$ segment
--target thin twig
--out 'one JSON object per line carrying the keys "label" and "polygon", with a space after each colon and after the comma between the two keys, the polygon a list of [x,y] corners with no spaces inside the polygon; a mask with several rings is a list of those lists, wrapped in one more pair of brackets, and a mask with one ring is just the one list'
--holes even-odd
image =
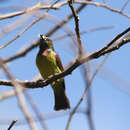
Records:
{"label": "thin twig", "polygon": [[92,115],[92,105],[93,107],[92,102],[92,90],[90,87],[88,91],[88,96],[86,98],[88,101],[88,108],[86,114],[87,118],[88,116],[88,121],[90,130],[95,130],[95,127]]}
{"label": "thin twig", "polygon": [[[16,95],[16,91],[14,90],[9,90],[11,91],[2,92],[4,93],[0,94],[0,101],[4,101],[2,100],[7,99],[11,97]],[[25,89],[27,88],[23,88],[21,89]]]}
{"label": "thin twig", "polygon": [[11,130],[11,129],[17,121],[18,120],[13,120],[7,130]]}
{"label": "thin twig", "polygon": [[70,7],[75,20],[75,30],[77,38],[78,44],[78,51],[79,49],[78,54],[78,58],[81,58],[83,52],[82,51],[82,43],[80,35],[79,22],[79,16],[77,15],[75,10],[73,6],[73,0],[69,0],[68,2],[69,6]]}
{"label": "thin twig", "polygon": [[[16,91],[15,90],[11,90],[11,91],[4,92],[1,94],[0,95],[0,101],[4,101],[3,100],[11,97],[16,95]],[[32,80],[32,81],[36,81],[40,79],[41,79],[41,75],[39,74],[35,76],[34,77]],[[27,91],[27,88],[22,88],[23,93],[26,89]]]}
{"label": "thin twig", "polygon": [[[31,45],[20,52],[19,53],[12,56],[4,60],[3,62],[6,63],[10,62],[17,59],[18,58],[24,57],[25,55],[39,45],[39,41],[35,41],[35,42],[31,44]],[[81,32],[81,34],[88,32],[94,31],[102,29],[109,29],[109,26],[108,28],[106,27],[98,27],[100,28],[91,29],[93,30],[89,29],[91,30]],[[53,40],[57,40],[57,38],[55,39]],[[67,35],[63,36],[64,37]],[[111,28],[111,27],[110,26],[110,28]],[[72,35],[73,35],[73,34],[72,33]],[[58,38],[58,39],[59,39],[60,38]]]}
{"label": "thin twig", "polygon": [[[7,59],[2,62],[6,63],[12,61],[16,59],[24,56],[33,49],[37,46],[38,46],[39,42],[37,41],[31,45],[27,48],[18,54],[15,55],[10,57],[10,58]],[[59,29],[60,29],[60,27],[67,23],[73,16],[73,14],[71,14],[67,16],[63,21],[59,23],[53,28],[48,32],[44,35],[49,36],[50,36]],[[80,5],[76,11],[78,13],[84,8],[85,8],[86,5],[81,5],[81,7]]]}
{"label": "thin twig", "polygon": [[34,20],[27,26],[19,33],[12,39],[0,46],[0,49],[2,49],[6,47],[10,44],[17,39],[24,33],[29,29],[35,24],[41,20],[42,19],[46,17],[47,13],[46,12],[42,14],[38,19]]}
{"label": "thin twig", "polygon": [[[6,43],[0,46],[0,49],[2,49],[6,47],[11,43],[17,39],[18,38],[29,29],[35,24],[40,21],[40,20],[45,18],[46,17],[48,12],[49,12],[50,8],[46,10],[47,11],[43,13],[38,19],[34,20],[27,26],[19,33],[12,39]],[[57,0],[50,6],[52,7],[59,1]]]}
{"label": "thin twig", "polygon": [[[14,17],[28,13],[35,11],[46,9],[59,9],[63,6],[68,4],[68,0],[61,2],[54,5],[55,6],[47,5],[41,5],[38,3],[32,7],[26,9],[21,11],[11,13],[3,15],[0,15],[0,20]],[[124,16],[129,18],[130,16],[130,15],[123,12],[121,11],[123,10],[120,10],[113,8],[109,6],[105,3],[101,4],[103,3],[101,3],[90,1],[75,0],[74,1],[74,3],[77,4],[92,5],[98,7],[102,7],[107,9],[116,13],[118,13]]]}
{"label": "thin twig", "polygon": [[104,59],[101,63],[97,68],[89,82],[87,82],[87,84],[83,93],[80,99],[74,108],[71,112],[66,126],[66,130],[69,130],[69,127],[73,116],[80,105],[81,103],[84,99],[88,90],[91,86],[94,79],[96,75],[99,71],[105,62],[107,58],[104,58]]}
{"label": "thin twig", "polygon": [[12,84],[15,88],[16,93],[17,95],[18,103],[22,111],[23,112],[26,119],[29,124],[30,128],[33,130],[37,130],[37,127],[33,119],[32,120],[32,115],[31,117],[30,113],[25,104],[24,97],[21,90],[21,86],[20,88],[21,84],[20,86],[19,83],[16,82],[11,74],[6,68],[3,63],[1,59],[0,60],[0,65],[9,79],[11,79],[12,83]]}
{"label": "thin twig", "polygon": [[[107,53],[101,53],[108,49],[113,44],[124,35],[130,31],[130,27],[127,28],[126,30],[118,34],[117,36],[113,38],[113,40],[110,41],[110,42],[107,44],[101,49],[100,50],[94,53],[93,54],[92,57],[94,58],[94,57],[96,58],[97,57],[98,59],[99,55],[97,54],[103,55]],[[119,42],[119,48],[122,46],[121,44],[123,44],[124,45],[124,41],[126,43],[129,42],[129,39],[122,39],[122,41]],[[117,49],[119,49],[117,48]],[[96,55],[94,56],[94,55]],[[95,57],[95,56],[97,56]],[[127,40],[128,40],[128,41]],[[113,48],[113,47],[112,47]]]}
{"label": "thin twig", "polygon": [[[117,42],[119,43],[115,45],[114,44],[115,42],[128,32],[130,31],[130,27],[126,29],[126,30],[119,34],[111,41],[103,47],[100,49],[86,56],[84,56],[79,60],[76,59],[73,61],[71,66],[63,72],[58,74],[53,75],[55,76],[49,77],[49,78],[45,80],[41,80],[36,82],[24,81],[25,82],[19,81],[17,82],[19,83],[26,88],[40,88],[46,86],[56,80],[60,78],[62,78],[66,76],[67,75],[71,74],[72,72],[73,71],[82,64],[91,60],[96,59],[106,54],[118,49],[122,46],[129,42],[130,42],[130,38],[128,36],[128,40],[127,37],[123,38]],[[3,85],[12,86],[12,83],[9,81],[5,81],[1,80],[0,83],[0,85]],[[108,48],[112,45],[113,45],[110,49]],[[4,62],[6,60],[3,60],[3,64]]]}
{"label": "thin twig", "polygon": [[129,42],[130,42],[130,37],[126,39],[125,38],[123,39],[116,43],[119,43],[117,44],[113,47],[111,47],[102,52],[100,55],[105,55],[103,54],[109,53],[113,51],[117,50],[122,46]]}
{"label": "thin twig", "polygon": [[[60,29],[60,27],[64,25],[73,18],[73,14],[71,14],[67,16],[64,20],[59,23],[53,28],[48,32],[47,31],[46,36],[50,37],[48,36],[50,36],[56,31]],[[86,7],[86,5],[80,5],[76,10],[77,14],[78,13]],[[66,1],[67,3],[68,5],[68,0]],[[88,0],[90,1],[92,0]]]}
{"label": "thin twig", "polygon": [[29,95],[27,91],[25,92],[24,93],[24,94],[28,100],[28,101],[36,114],[36,116],[37,116],[39,121],[41,125],[44,130],[49,130],[49,129],[45,121],[44,117],[41,113],[37,106],[30,95]]}
{"label": "thin twig", "polygon": [[[99,7],[102,7],[109,10],[110,11],[120,14],[126,17],[130,18],[130,15],[125,13],[121,10],[116,9],[109,6],[105,3],[104,4],[96,2],[91,2],[91,6],[92,5]],[[79,1],[75,1],[75,3],[85,4],[89,3],[87,1],[83,1],[79,0],[81,1],[77,0]]]}
{"label": "thin twig", "polygon": [[124,11],[125,7],[127,6],[130,1],[130,0],[126,0],[125,4],[122,6],[121,11]]}
{"label": "thin twig", "polygon": [[[92,116],[92,97],[91,93],[92,95],[91,91],[91,87],[90,87],[87,92],[88,97],[87,95],[86,98],[87,101],[85,102],[89,104],[88,105],[86,112],[86,116],[88,117],[88,122],[90,130],[94,130],[95,128]],[[90,66],[89,61],[88,63],[84,65],[84,70],[85,74],[83,75],[85,82],[85,83],[87,87],[90,83],[90,78],[91,80],[90,75]],[[92,80],[91,82],[93,82]]]}
{"label": "thin twig", "polygon": [[[88,120],[88,122],[90,130],[94,130],[95,128],[92,116],[92,100],[91,91],[91,87],[90,87],[87,92],[86,100],[88,100],[86,102],[88,107],[87,108],[86,113],[85,114]],[[89,62],[85,64],[82,68],[83,68],[83,72],[85,72],[83,76],[85,83],[85,87],[89,85],[90,79],[90,66]]]}
{"label": "thin twig", "polygon": [[[71,112],[69,116],[69,118],[67,122],[66,129],[64,130],[69,130],[70,124],[74,114],[76,113],[76,111],[80,105],[81,103],[84,99],[86,95],[86,93],[88,90],[88,89],[91,85],[92,84],[88,84],[88,86],[86,86],[84,91],[80,99],[74,108]],[[89,81],[89,83],[90,83],[90,82]]]}
{"label": "thin twig", "polygon": [[[87,96],[88,102],[88,106],[87,113],[89,121],[89,124],[91,125],[89,125],[91,130],[95,130],[95,128],[92,116],[92,98],[91,93],[92,95],[91,90],[93,89],[89,88],[88,93],[88,98]],[[103,60],[97,67],[89,81],[86,83],[93,82],[94,79],[97,74],[101,69],[105,62],[106,62],[110,55],[110,54],[111,53],[107,54]]]}
{"label": "thin twig", "polygon": [[[100,26],[102,27],[97,27],[90,29],[85,30],[80,32],[81,35],[92,32],[96,32],[97,31],[111,29],[115,27],[113,26]],[[51,39],[54,41],[55,40],[59,40],[65,38],[69,36],[75,36],[75,34],[73,31],[71,34],[69,33],[57,36]]]}
{"label": "thin twig", "polygon": [[17,54],[8,58],[4,60],[3,59],[3,63],[7,63],[11,61],[16,60],[16,59],[24,56],[33,49],[39,45],[39,41],[37,41],[35,42],[28,47],[23,50]]}
{"label": "thin twig", "polygon": [[3,27],[5,28],[1,28],[0,31],[0,38],[4,36],[4,35],[8,35],[6,34],[10,32],[13,33],[11,32],[17,29],[25,23],[31,16],[32,15],[27,15],[29,14],[22,16],[18,19],[12,22],[13,23],[8,23],[8,24]]}

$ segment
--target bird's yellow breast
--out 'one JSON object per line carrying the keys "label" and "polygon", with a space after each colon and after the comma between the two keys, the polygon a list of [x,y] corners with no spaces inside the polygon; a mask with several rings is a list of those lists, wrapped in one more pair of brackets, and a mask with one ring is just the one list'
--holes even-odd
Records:
{"label": "bird's yellow breast", "polygon": [[55,52],[51,51],[50,51],[48,55],[49,56],[37,55],[36,60],[36,64],[40,72],[40,73],[44,79],[46,79],[51,75],[53,75],[57,73],[60,73],[61,71],[57,65],[56,61]]}

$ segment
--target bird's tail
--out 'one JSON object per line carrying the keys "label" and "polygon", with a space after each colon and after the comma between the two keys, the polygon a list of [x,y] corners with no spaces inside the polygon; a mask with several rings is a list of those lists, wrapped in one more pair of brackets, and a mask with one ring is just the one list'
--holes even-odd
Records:
{"label": "bird's tail", "polygon": [[53,85],[54,94],[55,98],[55,104],[54,108],[56,111],[64,109],[65,111],[65,109],[69,109],[70,108],[70,104],[65,92],[65,90],[64,81],[62,82],[56,82],[55,85]]}

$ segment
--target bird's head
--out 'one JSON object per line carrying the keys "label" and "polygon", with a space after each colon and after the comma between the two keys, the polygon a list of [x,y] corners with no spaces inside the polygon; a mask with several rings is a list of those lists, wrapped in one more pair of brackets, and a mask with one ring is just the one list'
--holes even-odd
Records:
{"label": "bird's head", "polygon": [[45,36],[41,34],[40,35],[40,49],[43,50],[50,49],[54,50],[54,49],[53,45],[52,40]]}

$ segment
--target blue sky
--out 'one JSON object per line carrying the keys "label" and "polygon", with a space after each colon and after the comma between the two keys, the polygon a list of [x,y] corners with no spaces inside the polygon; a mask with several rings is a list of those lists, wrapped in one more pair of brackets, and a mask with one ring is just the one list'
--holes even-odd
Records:
{"label": "blue sky", "polygon": [[[130,73],[129,69],[130,63],[129,57],[130,51],[129,43],[117,51],[113,52],[105,64],[103,69],[99,73],[96,77],[92,85],[92,114],[95,127],[95,130],[123,130],[121,129],[129,130],[130,128],[129,124],[130,120],[130,94],[127,90],[130,86],[129,82]],[[126,29],[130,24],[130,20],[126,17],[116,13],[110,11],[101,7],[96,7],[90,5],[82,11],[79,15],[80,19],[80,31],[91,29],[96,27],[105,26],[114,26],[114,28],[107,30],[103,30],[92,32],[82,35],[82,40],[83,46],[89,53],[101,47],[107,43],[115,36],[119,33]],[[4,58],[8,57],[16,53],[22,48],[26,47],[38,39],[38,34],[45,34],[51,27],[55,26],[56,23],[46,20],[42,20],[35,25],[26,32],[19,38],[10,45],[4,49],[0,51],[0,55]],[[35,62],[35,58],[38,51],[38,47],[24,57],[12,62],[8,67],[10,71],[17,79],[24,80],[31,80],[39,73],[36,67]],[[81,71],[81,67],[79,67],[69,76],[65,77],[66,83],[66,91],[69,98],[72,109],[76,105],[82,94],[84,90],[85,84],[82,75]],[[40,89],[31,89],[27,91],[32,97],[39,108],[40,112],[44,115],[53,112],[54,100],[53,93],[51,87],[47,85],[47,87]],[[13,119],[23,119],[23,114],[19,108],[16,97],[13,97],[0,102],[0,120],[9,119],[9,123],[4,125],[0,122],[0,129],[5,130]],[[71,42],[70,38],[65,38],[60,40],[54,41],[54,45],[56,50],[60,56],[64,65],[70,62],[76,55],[74,48],[72,50]],[[89,127],[86,117],[83,113],[78,113],[74,115],[71,123],[70,130],[88,129]],[[51,130],[61,130],[65,129],[68,118],[68,115],[65,116],[45,121],[50,129]],[[19,0],[19,2],[15,0],[9,0],[11,1],[4,2],[0,4],[0,8],[10,7],[11,6],[30,7],[38,2],[33,0],[25,1]],[[36,17],[31,17],[23,26],[8,34],[0,38],[0,45],[10,40],[11,39],[31,22]],[[71,13],[71,11],[67,5],[58,10],[49,11],[49,14],[54,15],[60,20],[61,20]],[[0,29],[4,28],[5,26],[9,25],[14,21],[25,18],[25,15],[9,19],[1,20],[0,23]],[[106,0],[108,5],[114,8],[120,9],[125,2],[125,0],[115,1]],[[90,62],[91,66],[91,71],[94,72],[96,66],[102,61],[104,57],[99,58]],[[12,130],[28,130],[29,128],[27,124],[23,125],[15,125]],[[1,86],[0,91],[0,95],[4,92],[12,90],[12,88],[5,86]],[[74,32],[74,21],[73,19],[65,26],[68,27]],[[52,39],[59,35],[65,34],[65,30],[59,30],[51,37]],[[86,104],[87,100],[84,100],[78,109],[86,109]],[[130,2],[124,11],[129,14],[130,12]],[[27,101],[27,105],[32,114],[35,115],[32,110],[30,106]],[[6,79],[6,76],[4,75],[0,75],[0,79]],[[102,2],[102,0],[94,0],[97,2]],[[117,76],[122,78],[124,80],[119,80]],[[38,123],[39,130],[42,129]],[[5,11],[0,13],[10,13]],[[123,82],[126,80],[125,84]]]}

